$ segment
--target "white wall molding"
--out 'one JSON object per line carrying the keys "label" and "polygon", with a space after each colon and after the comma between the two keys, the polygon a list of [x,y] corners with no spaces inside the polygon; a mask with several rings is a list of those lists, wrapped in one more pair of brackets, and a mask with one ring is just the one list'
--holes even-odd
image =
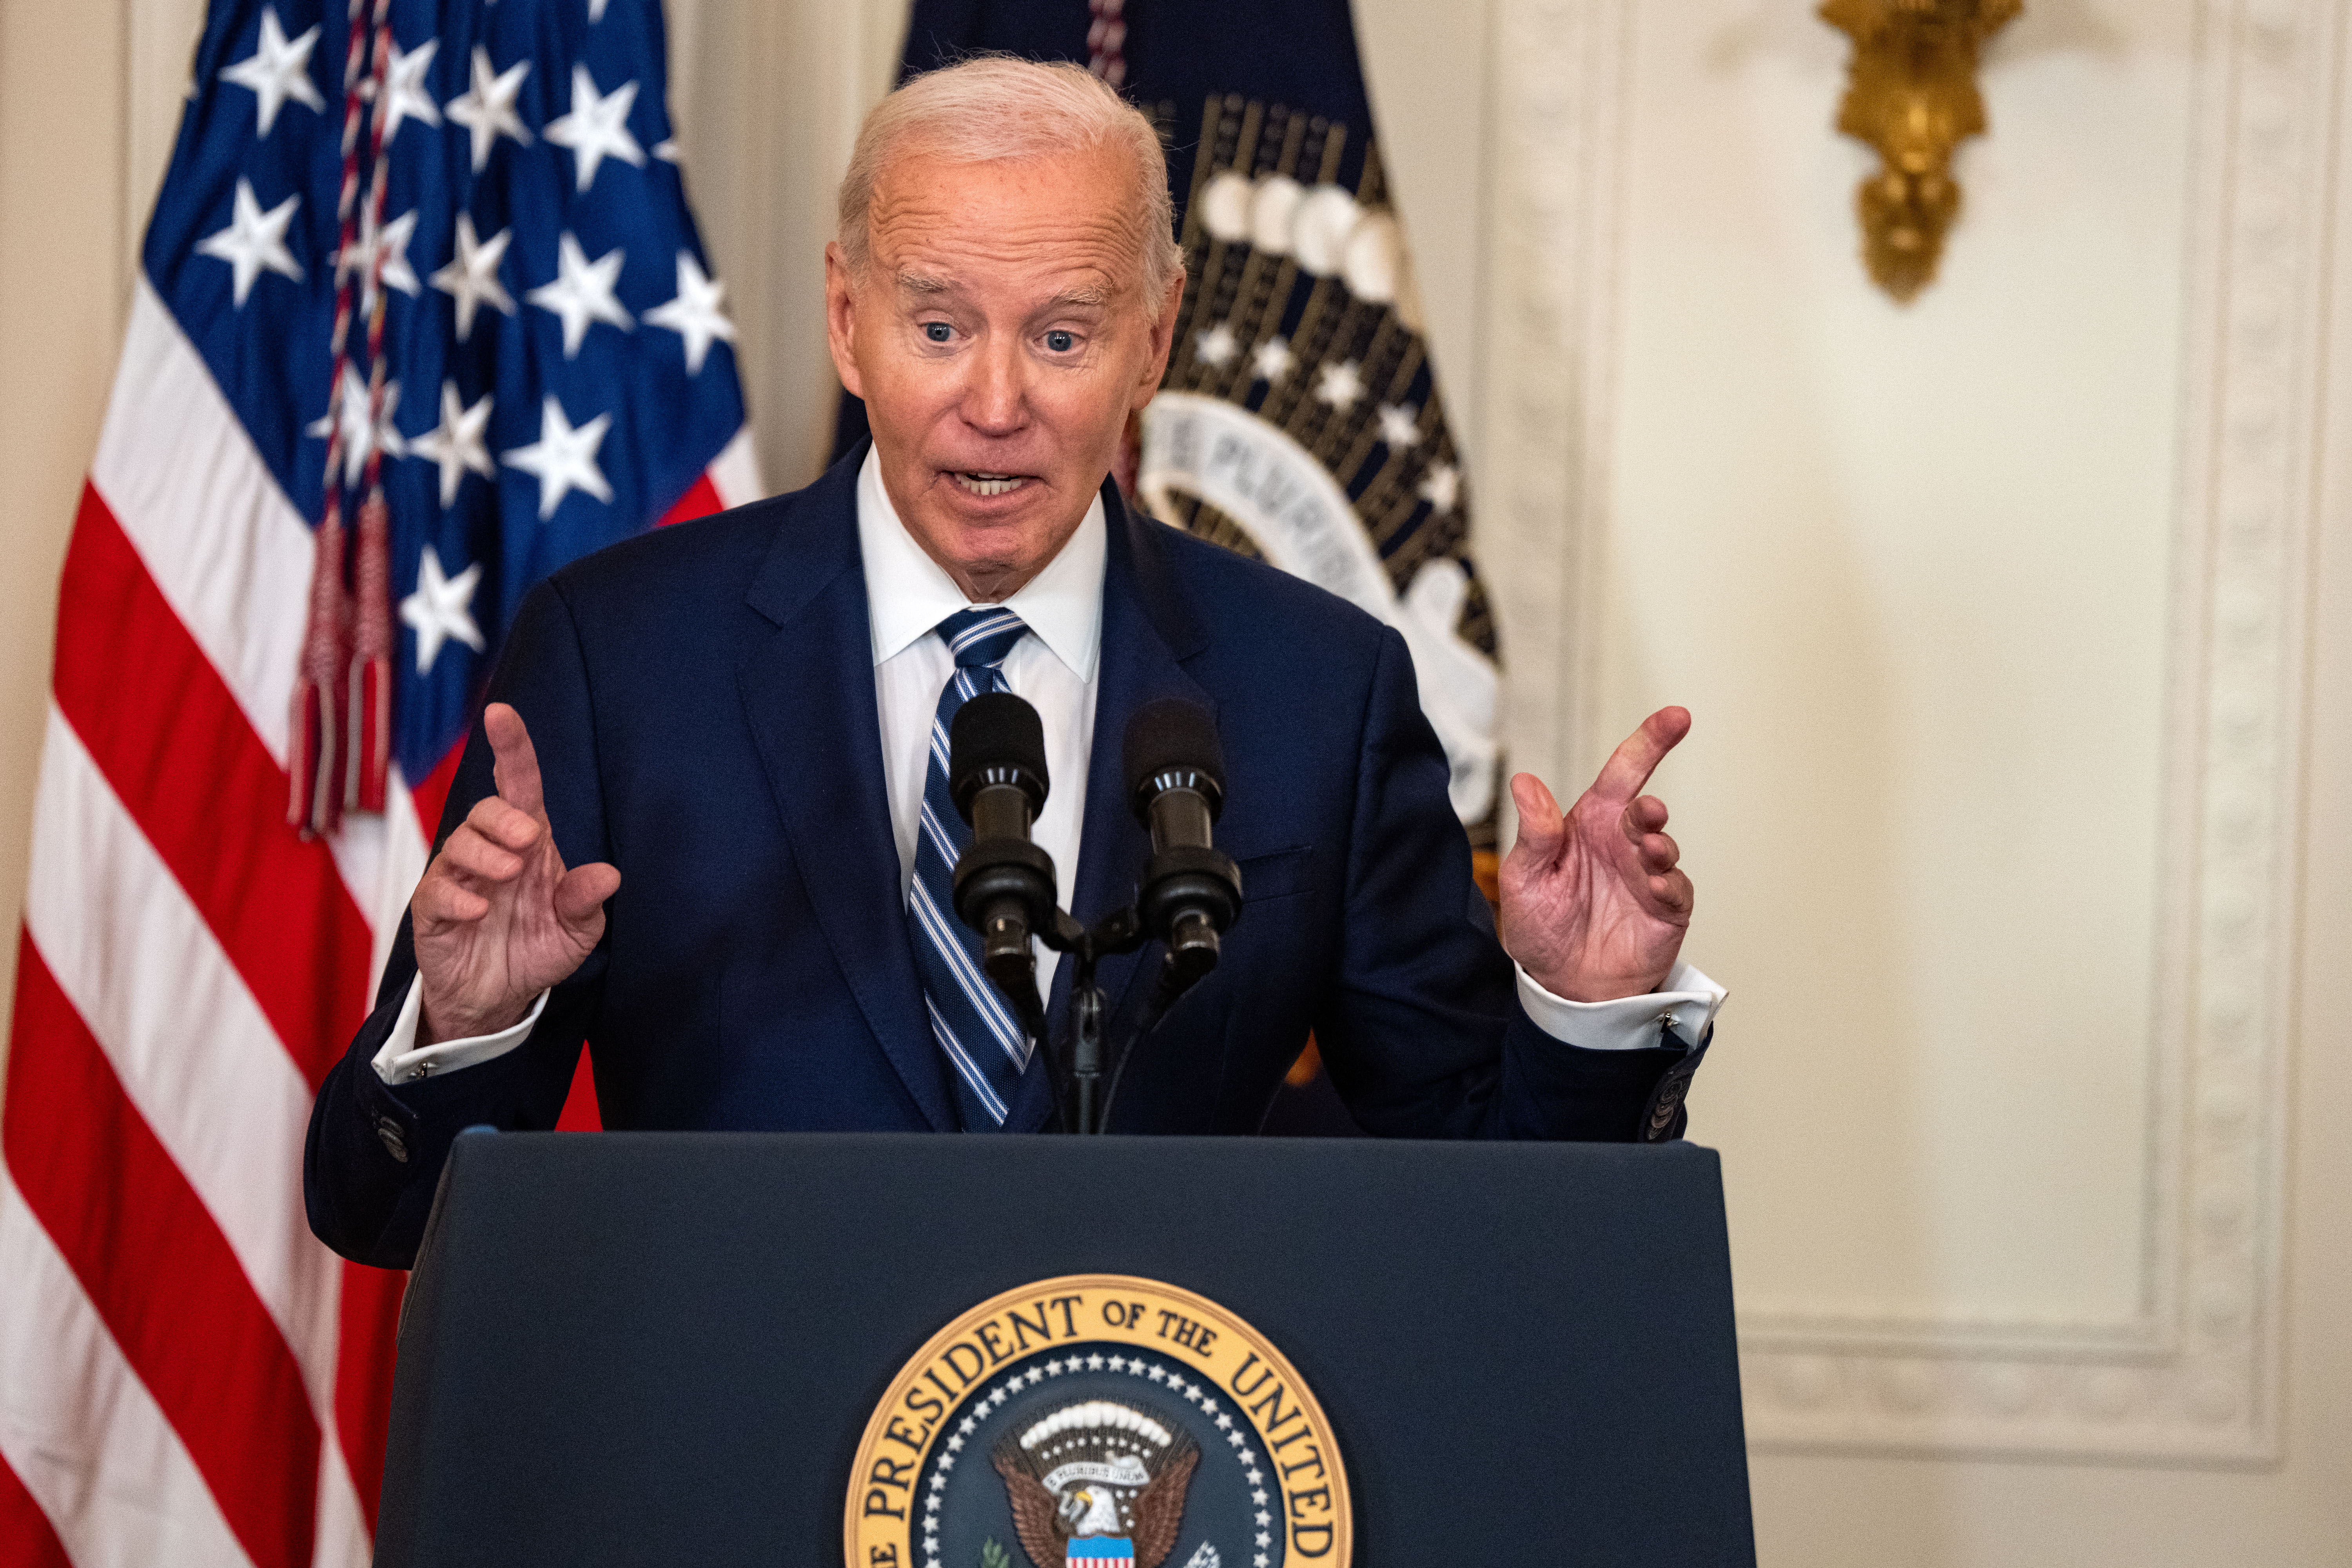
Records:
{"label": "white wall molding", "polygon": [[[2177,485],[2155,1008],[2140,1085],[2148,1120],[2136,1310],[2112,1321],[1892,1316],[1834,1300],[1741,1313],[1743,1382],[1750,1440],[1761,1448],[2033,1456],[2164,1463],[2260,1464],[2277,1458],[2284,1160],[2309,632],[2328,279],[2333,127],[2345,8],[2335,0],[2203,0],[2197,46]],[[1596,762],[1588,687],[1596,665],[1592,551],[1605,532],[1621,183],[1630,70],[1628,0],[1502,0],[1496,32],[1494,269],[1486,323],[1486,559],[1494,563],[1516,671],[1508,743],[1525,763],[1572,774]]]}
{"label": "white wall molding", "polygon": [[1597,622],[1591,553],[1608,497],[1622,151],[1628,83],[1631,0],[1499,0],[1493,30],[1490,276],[1484,295],[1478,543],[1505,648],[1506,731],[1512,764],[1556,780],[1582,774],[1598,763],[1587,737],[1591,661],[1576,639]]}

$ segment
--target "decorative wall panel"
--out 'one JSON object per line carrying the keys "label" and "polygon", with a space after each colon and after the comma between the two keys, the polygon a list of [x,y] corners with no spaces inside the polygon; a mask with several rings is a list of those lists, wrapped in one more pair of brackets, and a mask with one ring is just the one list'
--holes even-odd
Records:
{"label": "decorative wall panel", "polygon": [[[2171,586],[2155,1003],[2142,1082],[2118,1087],[2147,1108],[2137,1306],[2129,1314],[2077,1321],[1927,1315],[1897,1320],[1834,1306],[1742,1316],[1743,1380],[1750,1439],[1764,1448],[1999,1454],[2227,1465],[2273,1460],[2278,1446],[2283,1180],[2310,597],[2330,224],[2330,142],[2344,14],[2331,0],[2204,0],[2198,27]],[[1499,606],[1515,656],[1512,752],[1528,765],[1571,774],[1597,760],[1588,721],[1595,614],[1591,552],[1605,531],[1622,146],[1627,133],[1630,0],[1502,0],[1495,59],[1494,256],[1486,342],[1486,550],[1510,590]]]}

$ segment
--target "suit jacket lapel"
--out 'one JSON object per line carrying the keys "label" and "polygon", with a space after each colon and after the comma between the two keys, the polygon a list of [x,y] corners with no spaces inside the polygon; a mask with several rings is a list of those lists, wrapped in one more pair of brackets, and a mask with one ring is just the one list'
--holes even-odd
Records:
{"label": "suit jacket lapel", "polygon": [[954,1131],[959,1121],[945,1070],[923,1010],[922,993],[899,897],[900,868],[887,811],[866,590],[856,536],[856,478],[862,451],[829,470],[786,519],[746,599],[774,628],[753,642],[738,667],[739,690],[809,901],[870,1027],[933,1129]]}
{"label": "suit jacket lapel", "polygon": [[[1127,805],[1122,756],[1126,725],[1135,711],[1151,700],[1182,697],[1215,712],[1214,700],[1181,667],[1207,640],[1174,578],[1156,532],[1162,525],[1130,513],[1112,482],[1103,487],[1108,531],[1099,663],[1082,835],[1072,914],[1089,926],[1134,900],[1136,877],[1150,851],[1149,836]],[[1096,976],[1106,995],[1106,1047],[1116,1049],[1123,1014],[1140,1000],[1138,977],[1156,975],[1161,954],[1157,942],[1137,952],[1103,960]],[[1025,1074],[1007,1123],[1008,1130],[1038,1131],[1050,1124],[1051,1094],[1041,1072]],[[1068,1006],[1074,963],[1066,956],[1057,966],[1047,1013],[1053,1041],[1065,1065],[1072,1047]]]}

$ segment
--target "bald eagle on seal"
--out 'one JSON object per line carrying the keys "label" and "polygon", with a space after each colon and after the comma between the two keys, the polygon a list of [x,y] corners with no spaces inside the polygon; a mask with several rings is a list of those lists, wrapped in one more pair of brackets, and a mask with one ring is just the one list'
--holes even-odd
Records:
{"label": "bald eagle on seal", "polygon": [[1063,1568],[1068,1541],[1091,1537],[1126,1537],[1132,1542],[1135,1568],[1159,1568],[1177,1545],[1189,1485],[1201,1454],[1192,1436],[1157,1413],[1111,1401],[1087,1401],[1061,1407],[1000,1440],[991,1460],[1005,1484],[1016,1534],[1035,1568]]}

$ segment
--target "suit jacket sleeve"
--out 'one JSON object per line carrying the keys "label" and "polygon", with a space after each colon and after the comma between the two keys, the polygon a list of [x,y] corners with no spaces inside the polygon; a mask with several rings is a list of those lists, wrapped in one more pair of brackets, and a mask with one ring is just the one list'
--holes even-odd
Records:
{"label": "suit jacket sleeve", "polygon": [[[558,985],[527,1042],[501,1057],[447,1075],[386,1086],[372,1067],[417,968],[409,921],[404,914],[371,1015],[323,1083],[314,1103],[305,1147],[304,1186],[309,1219],[315,1235],[343,1257],[378,1267],[406,1268],[413,1262],[450,1142],[462,1129],[484,1124],[504,1131],[551,1129],[562,1110],[583,1043],[595,1018],[608,948],[602,944],[570,979]],[[515,705],[531,733],[559,848],[569,866],[611,858],[598,785],[589,686],[575,626],[555,583],[532,589],[519,610],[488,696]],[[491,753],[478,723],[469,738],[436,837],[435,849],[493,787]],[[618,895],[608,910],[607,942],[621,902]]]}
{"label": "suit jacket sleeve", "polygon": [[1630,1050],[1588,1050],[1553,1038],[1528,1018],[1517,999],[1515,968],[1497,941],[1491,910],[1473,878],[1467,844],[1447,797],[1448,764],[1420,705],[1409,652],[1397,631],[1383,628],[1362,727],[1347,857],[1339,972],[1316,1018],[1316,1033],[1335,1087],[1361,1127],[1376,1135],[1633,1141],[1675,1135],[1680,1130],[1680,1089],[1700,1052],[1676,1045]]}

